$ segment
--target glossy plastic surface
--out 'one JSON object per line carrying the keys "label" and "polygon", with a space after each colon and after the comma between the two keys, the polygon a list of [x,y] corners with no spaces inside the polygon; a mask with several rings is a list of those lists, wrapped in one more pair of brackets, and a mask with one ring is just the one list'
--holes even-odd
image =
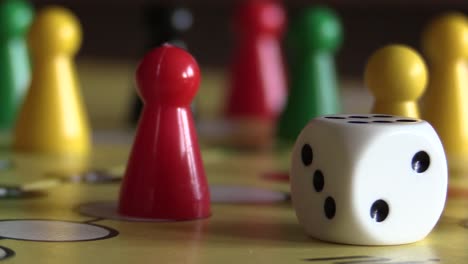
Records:
{"label": "glossy plastic surface", "polygon": [[139,122],[137,131],[120,192],[119,212],[124,215],[135,217],[168,220],[185,220],[210,217],[210,196],[200,152],[190,104],[198,89],[200,78],[199,68],[193,57],[182,49],[169,45],[164,45],[149,52],[143,59],[138,68],[136,75],[138,87],[138,92],[145,104]]}
{"label": "glossy plastic surface", "polygon": [[285,13],[282,6],[273,1],[244,1],[235,14],[234,23],[236,38],[235,48],[231,68],[230,90],[227,99],[226,114],[228,118],[256,118],[270,120],[276,119],[283,107],[287,90],[283,58],[280,44],[286,21]]}
{"label": "glossy plastic surface", "polygon": [[39,12],[34,20],[28,35],[28,40],[34,67],[30,87],[18,117],[13,143],[15,150],[27,152],[34,152],[65,155],[83,155],[88,153],[90,149],[90,140],[88,120],[82,101],[73,58],[81,45],[81,27],[79,21],[69,10],[59,7],[47,7]]}
{"label": "glossy plastic surface", "polygon": [[27,48],[25,38],[26,33],[33,19],[33,10],[29,3],[21,0],[7,0],[0,3],[0,98],[0,129],[9,131],[13,126],[16,120],[17,112],[22,102],[30,80],[30,68]]}
{"label": "glossy plastic surface", "polygon": [[441,138],[447,155],[450,168],[456,170],[468,170],[468,106],[467,102],[468,94],[468,77],[466,65],[466,59],[468,56],[468,20],[463,14],[455,13],[448,13],[437,18],[430,23],[423,33],[423,49],[427,56],[429,61],[429,66],[430,76],[426,94],[423,101],[423,118],[430,122],[434,127]]}
{"label": "glossy plastic surface", "polygon": [[404,45],[389,45],[377,50],[369,59],[365,71],[365,83],[374,96],[374,101],[371,113],[387,114],[418,118],[420,117],[418,105],[418,100],[425,91],[428,77],[426,65],[421,57],[416,51],[409,47]]}
{"label": "glossy plastic surface", "polygon": [[287,103],[279,121],[277,134],[280,142],[292,144],[304,127],[312,118],[326,114],[334,114],[340,112],[340,106],[334,56],[342,41],[342,28],[340,20],[333,10],[323,7],[315,7],[306,10],[294,20],[288,32],[288,51],[290,51],[289,67],[290,87]]}

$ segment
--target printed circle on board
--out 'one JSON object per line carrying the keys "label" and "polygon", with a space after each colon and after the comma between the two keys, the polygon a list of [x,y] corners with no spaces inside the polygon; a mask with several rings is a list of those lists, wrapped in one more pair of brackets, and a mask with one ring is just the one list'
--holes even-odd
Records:
{"label": "printed circle on board", "polygon": [[[289,201],[290,197],[289,194],[283,192],[253,187],[216,185],[210,188],[211,198],[211,202],[216,203],[248,204],[275,203]],[[175,220],[161,219],[141,218],[131,217],[119,214],[117,209],[118,205],[116,201],[98,201],[94,202],[83,204],[78,207],[78,211],[82,214],[86,216],[125,221],[148,222],[162,222],[173,221]]]}
{"label": "printed circle on board", "polygon": [[94,184],[102,184],[117,183],[121,181],[123,176],[117,175],[106,170],[88,170],[90,171],[78,172],[74,173],[54,172],[48,174],[48,178],[56,179],[63,182],[79,183]]}
{"label": "printed circle on board", "polygon": [[110,228],[88,223],[38,219],[13,219],[9,220],[0,220],[0,237],[6,239],[33,241],[44,242],[69,242],[86,241],[106,239],[118,235],[118,231]]}
{"label": "printed circle on board", "polygon": [[463,227],[467,228],[468,230],[468,220],[466,220],[463,225]]}
{"label": "printed circle on board", "polygon": [[259,203],[275,203],[287,201],[289,200],[289,195],[286,193],[278,191],[254,187],[238,186],[229,186],[218,185],[210,187],[211,199],[212,203],[239,203],[246,204],[250,203],[254,204]]}
{"label": "printed circle on board", "polygon": [[14,256],[15,254],[16,253],[12,250],[8,248],[1,246],[0,247],[0,261],[3,260],[7,259]]}
{"label": "printed circle on board", "polygon": [[116,201],[99,201],[95,202],[87,203],[79,206],[78,211],[82,214],[86,216],[108,219],[123,221],[146,222],[157,222],[170,221],[172,220],[156,219],[142,218],[138,218],[121,215],[119,214],[117,209],[118,205]]}

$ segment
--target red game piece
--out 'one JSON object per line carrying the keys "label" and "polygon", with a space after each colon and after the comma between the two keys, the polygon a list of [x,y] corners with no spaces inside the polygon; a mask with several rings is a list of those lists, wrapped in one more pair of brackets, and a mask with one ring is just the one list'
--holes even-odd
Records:
{"label": "red game piece", "polygon": [[136,74],[139,95],[144,103],[144,107],[140,119],[132,151],[130,155],[120,193],[119,214],[132,217],[171,220],[185,220],[210,217],[210,197],[191,111],[190,104],[198,89],[200,78],[199,68],[194,58],[184,50],[167,44],[148,52],[138,67]]}
{"label": "red game piece", "polygon": [[252,0],[242,4],[235,15],[234,24],[237,38],[231,71],[231,86],[228,98],[226,115],[230,118],[257,118],[269,120],[274,120],[282,110],[286,97],[286,84],[283,58],[280,44],[286,21],[286,17],[283,7],[274,1]]}

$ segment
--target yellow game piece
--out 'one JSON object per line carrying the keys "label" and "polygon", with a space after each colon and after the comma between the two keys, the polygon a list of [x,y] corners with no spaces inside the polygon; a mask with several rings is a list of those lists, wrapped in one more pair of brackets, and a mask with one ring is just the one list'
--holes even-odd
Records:
{"label": "yellow game piece", "polygon": [[423,118],[430,122],[434,127],[440,136],[448,158],[449,166],[452,170],[467,168],[468,154],[468,81],[466,63],[468,56],[468,19],[462,14],[454,13],[450,13],[441,16],[432,21],[426,28],[423,33],[422,43],[424,51],[430,61],[430,71],[431,77],[429,83],[427,92],[424,98],[422,107],[423,111]]}
{"label": "yellow game piece", "polygon": [[419,113],[417,101],[424,91],[427,83],[427,71],[426,66],[423,60],[417,52],[411,48],[403,45],[387,45],[374,53],[368,61],[365,71],[365,81],[366,85],[374,95],[375,99],[371,113],[386,114],[419,118]]}
{"label": "yellow game piece", "polygon": [[90,148],[89,125],[82,101],[76,76],[73,58],[81,43],[81,27],[78,20],[69,10],[59,7],[47,7],[39,12],[33,23],[28,36],[28,43],[32,54],[33,70],[30,88],[20,112],[16,126],[13,145],[15,150],[30,152],[79,155],[88,153]]}

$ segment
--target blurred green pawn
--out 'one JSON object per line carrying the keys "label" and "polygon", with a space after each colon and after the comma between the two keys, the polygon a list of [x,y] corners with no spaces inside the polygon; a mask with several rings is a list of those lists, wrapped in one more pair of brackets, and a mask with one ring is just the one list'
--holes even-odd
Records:
{"label": "blurred green pawn", "polygon": [[30,69],[27,45],[26,42],[26,35],[33,18],[33,9],[29,3],[21,0],[4,0],[0,2],[0,130],[10,132],[15,122],[18,109],[21,105],[30,80]]}
{"label": "blurred green pawn", "polygon": [[286,106],[279,120],[277,132],[279,146],[287,146],[291,145],[308,122],[315,117],[328,114],[335,114],[340,112],[340,104],[334,59],[334,55],[342,42],[343,36],[341,22],[333,10],[323,7],[308,8],[296,19],[292,23],[287,34],[287,38],[289,81],[289,94]]}

